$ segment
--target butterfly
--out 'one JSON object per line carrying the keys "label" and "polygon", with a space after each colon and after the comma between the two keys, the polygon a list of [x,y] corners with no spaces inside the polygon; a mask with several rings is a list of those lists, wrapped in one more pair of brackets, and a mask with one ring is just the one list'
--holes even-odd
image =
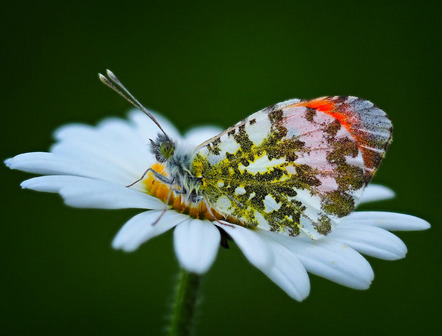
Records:
{"label": "butterfly", "polygon": [[170,138],[153,116],[121,83],[115,75],[108,70],[107,75],[113,82],[100,74],[101,80],[135,106],[147,114],[159,128],[160,132],[155,139],[151,141],[150,148],[158,163],[147,169],[140,179],[127,187],[144,180],[149,192],[161,198],[168,204],[181,203],[181,209],[195,216],[218,220],[223,219],[253,229],[261,229],[277,232],[291,236],[297,236],[303,233],[315,240],[328,234],[339,221],[355,209],[364,190],[378,168],[392,139],[392,124],[386,114],[369,101],[351,96],[324,97],[311,100],[292,99],[269,107],[255,113],[193,149],[186,148]]}

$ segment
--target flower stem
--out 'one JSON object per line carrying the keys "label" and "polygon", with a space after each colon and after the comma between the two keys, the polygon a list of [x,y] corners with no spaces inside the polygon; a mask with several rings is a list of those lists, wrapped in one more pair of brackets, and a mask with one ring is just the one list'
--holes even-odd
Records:
{"label": "flower stem", "polygon": [[200,276],[194,273],[190,273],[183,269],[181,269],[178,276],[177,284],[170,323],[169,330],[169,336],[187,336],[192,334],[195,314],[198,302],[198,298],[200,282]]}

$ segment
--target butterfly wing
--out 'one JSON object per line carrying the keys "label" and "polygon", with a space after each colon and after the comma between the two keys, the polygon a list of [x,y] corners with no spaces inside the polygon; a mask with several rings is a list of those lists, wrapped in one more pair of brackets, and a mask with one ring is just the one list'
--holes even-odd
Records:
{"label": "butterfly wing", "polygon": [[194,174],[203,178],[202,194],[218,213],[232,216],[245,225],[298,236],[302,231],[314,238],[327,234],[340,219],[353,211],[363,191],[381,162],[392,136],[392,125],[385,113],[370,102],[356,97],[324,97],[308,101],[292,100],[277,104],[253,114],[246,119],[197,147],[192,165]]}

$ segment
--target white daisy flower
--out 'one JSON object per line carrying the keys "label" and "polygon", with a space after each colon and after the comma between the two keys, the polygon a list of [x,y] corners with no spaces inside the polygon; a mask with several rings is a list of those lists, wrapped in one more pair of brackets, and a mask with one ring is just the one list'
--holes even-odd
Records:
{"label": "white daisy flower", "polygon": [[[48,152],[25,153],[4,161],[9,168],[44,175],[26,180],[20,185],[24,188],[39,191],[59,193],[67,205],[82,208],[120,209],[125,208],[137,208],[147,210],[133,217],[120,230],[112,243],[113,248],[131,252],[150,239],[174,228],[174,249],[180,265],[189,272],[200,274],[207,272],[215,260],[222,238],[231,237],[250,262],[293,298],[300,301],[306,298],[310,292],[309,272],[346,286],[357,289],[367,289],[374,278],[372,267],[361,254],[388,260],[404,259],[407,249],[403,242],[389,231],[429,229],[430,225],[422,219],[408,215],[386,212],[355,212],[348,216],[329,234],[321,239],[313,240],[305,236],[291,237],[261,230],[254,231],[238,225],[217,221],[197,219],[198,213],[182,205],[179,198],[172,195],[169,199],[170,206],[164,205],[169,193],[166,185],[159,183],[150,175],[130,188],[126,187],[140,178],[147,167],[161,168],[147,147],[148,141],[158,133],[157,127],[140,111],[131,111],[128,120],[113,118],[106,119],[94,127],[81,124],[72,124],[61,127],[55,133],[56,142]],[[219,128],[210,126],[193,128],[182,137],[173,125],[160,116],[156,117],[171,139],[183,142],[191,148],[221,132]],[[369,185],[363,194],[362,202],[382,200],[393,197],[394,193],[388,188],[377,185]]]}

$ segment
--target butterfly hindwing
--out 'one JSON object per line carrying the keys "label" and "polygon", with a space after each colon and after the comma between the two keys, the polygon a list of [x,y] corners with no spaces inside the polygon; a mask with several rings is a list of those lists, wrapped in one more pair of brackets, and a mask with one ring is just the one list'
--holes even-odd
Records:
{"label": "butterfly hindwing", "polygon": [[325,97],[308,101],[292,100],[277,104],[256,113],[220,134],[197,147],[192,166],[195,175],[203,178],[202,192],[205,198],[217,212],[237,218],[239,222],[245,225],[298,236],[302,231],[314,238],[328,233],[334,224],[354,210],[365,187],[379,165],[391,138],[391,124],[385,113],[369,102],[355,97]]}

